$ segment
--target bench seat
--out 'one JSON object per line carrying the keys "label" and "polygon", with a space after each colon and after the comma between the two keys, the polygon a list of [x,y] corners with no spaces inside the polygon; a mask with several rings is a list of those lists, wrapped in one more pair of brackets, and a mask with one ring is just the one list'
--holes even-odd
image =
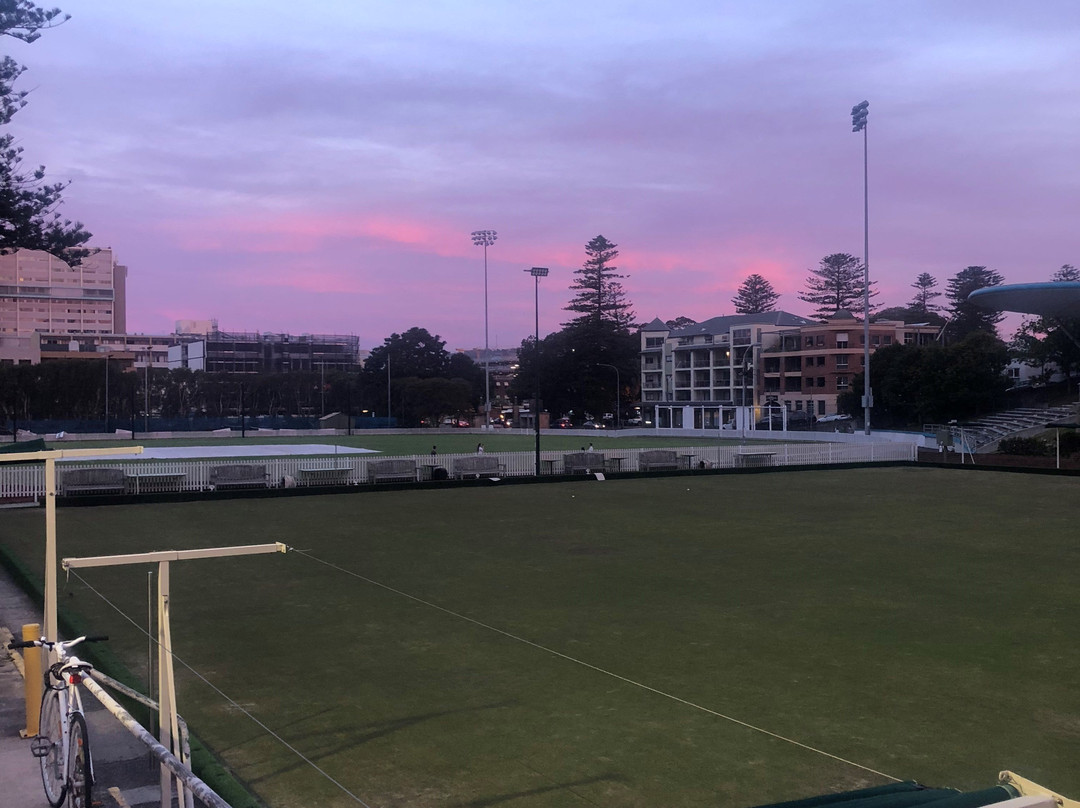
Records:
{"label": "bench seat", "polygon": [[65,494],[88,493],[124,493],[126,489],[126,482],[124,470],[120,468],[93,468],[91,469],[72,469],[63,471],[61,479],[62,483],[61,488]]}
{"label": "bench seat", "polygon": [[348,467],[300,467],[297,471],[297,482],[302,485],[316,485],[320,484],[341,485],[348,484],[352,469]]}
{"label": "bench seat", "polygon": [[417,481],[417,468],[415,460],[397,458],[371,461],[367,465],[367,472],[369,480],[374,484],[382,480]]}
{"label": "bench seat", "polygon": [[649,472],[649,471],[676,470],[680,468],[678,456],[674,450],[647,450],[640,453],[638,459],[639,470]]}
{"label": "bench seat", "polygon": [[606,468],[604,454],[600,452],[589,452],[566,453],[563,457],[563,469],[565,474],[604,472]]}
{"label": "bench seat", "polygon": [[499,462],[499,458],[492,456],[478,455],[474,457],[464,457],[454,458],[452,466],[454,478],[461,479],[468,477],[484,477],[501,476],[505,474],[505,465]]}
{"label": "bench seat", "polygon": [[230,488],[250,488],[267,487],[269,483],[269,475],[265,464],[230,464],[211,467],[209,480],[211,487],[215,489]]}

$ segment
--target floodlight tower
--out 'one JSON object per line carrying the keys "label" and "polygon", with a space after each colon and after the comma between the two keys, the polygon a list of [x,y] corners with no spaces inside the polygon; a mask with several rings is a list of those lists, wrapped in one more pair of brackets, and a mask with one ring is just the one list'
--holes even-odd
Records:
{"label": "floodlight tower", "polygon": [[490,428],[491,422],[490,379],[489,365],[490,361],[489,350],[488,305],[488,275],[487,248],[495,243],[497,239],[497,232],[493,230],[478,230],[471,233],[473,244],[484,248],[484,317],[485,339],[484,345],[485,351],[484,361],[485,373],[485,429]]}
{"label": "floodlight tower", "polygon": [[870,380],[870,331],[869,326],[870,306],[869,302],[868,211],[868,140],[867,136],[868,120],[868,101],[864,100],[852,108],[852,132],[862,131],[864,138],[864,310],[864,383],[863,399],[864,419],[864,435],[871,435],[870,416],[873,404]]}

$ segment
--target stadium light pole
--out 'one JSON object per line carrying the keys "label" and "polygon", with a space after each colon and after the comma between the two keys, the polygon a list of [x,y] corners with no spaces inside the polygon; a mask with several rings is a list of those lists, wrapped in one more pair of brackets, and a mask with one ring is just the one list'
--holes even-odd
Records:
{"label": "stadium light pole", "polygon": [[619,405],[621,389],[620,376],[618,368],[612,364],[604,363],[597,363],[597,366],[601,366],[608,367],[614,370],[616,375],[615,413],[615,427],[618,431],[620,424],[619,409]]}
{"label": "stadium light pole", "polygon": [[545,267],[533,267],[525,271],[530,273],[534,279],[535,321],[535,332],[536,336],[535,351],[535,365],[536,379],[534,412],[535,434],[535,474],[539,478],[541,469],[540,446],[540,388],[539,341],[538,294],[539,278],[548,276],[550,270]]}
{"label": "stadium light pole", "polygon": [[868,197],[868,101],[865,100],[852,108],[852,132],[863,132],[864,158],[864,358],[864,385],[863,398],[864,420],[864,434],[869,436],[871,432],[870,416],[873,404],[870,380],[869,277]]}
{"label": "stadium light pole", "polygon": [[488,273],[487,248],[495,243],[497,239],[497,232],[493,230],[478,230],[471,233],[472,241],[475,246],[482,246],[484,250],[484,321],[485,339],[484,343],[485,353],[484,357],[485,377],[485,418],[484,429],[490,428],[491,418],[489,355],[488,298]]}

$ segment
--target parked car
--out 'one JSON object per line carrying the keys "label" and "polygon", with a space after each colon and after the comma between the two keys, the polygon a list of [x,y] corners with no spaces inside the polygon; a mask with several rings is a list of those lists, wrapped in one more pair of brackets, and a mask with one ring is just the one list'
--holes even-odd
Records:
{"label": "parked car", "polygon": [[[813,415],[805,411],[792,411],[787,414],[787,428],[793,431],[812,429],[816,420]],[[757,421],[757,429],[783,430],[784,426],[784,420],[782,414],[778,413]]]}
{"label": "parked car", "polygon": [[819,417],[817,420],[818,423],[827,423],[845,421],[851,421],[852,416],[844,414],[833,414]]}
{"label": "parked car", "polygon": [[588,420],[582,423],[581,428],[588,429],[602,429],[605,427],[601,424],[599,424],[592,420]]}
{"label": "parked car", "polygon": [[557,420],[554,424],[555,428],[568,429],[572,427],[571,419],[564,417]]}

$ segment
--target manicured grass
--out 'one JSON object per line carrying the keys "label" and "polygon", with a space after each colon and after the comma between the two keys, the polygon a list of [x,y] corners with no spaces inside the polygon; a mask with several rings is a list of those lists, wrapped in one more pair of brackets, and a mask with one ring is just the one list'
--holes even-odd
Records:
{"label": "manicured grass", "polygon": [[[363,581],[299,554],[174,563],[172,612],[176,653],[373,806],[742,806],[883,782],[879,777],[630,684],[626,678],[898,777],[963,788],[986,787],[1006,767],[1074,797],[1080,792],[1075,756],[1080,728],[1076,520],[1080,479],[920,468],[890,468],[693,477],[60,509],[61,556],[283,541],[363,577]],[[179,703],[190,724],[274,807],[355,805],[190,674],[181,673]],[[62,595],[138,669],[146,641],[74,578]],[[146,567],[86,570],[83,576],[140,623],[146,618]],[[0,542],[40,569],[43,514],[9,510],[0,521]],[[625,677],[617,679],[552,652]]]}

